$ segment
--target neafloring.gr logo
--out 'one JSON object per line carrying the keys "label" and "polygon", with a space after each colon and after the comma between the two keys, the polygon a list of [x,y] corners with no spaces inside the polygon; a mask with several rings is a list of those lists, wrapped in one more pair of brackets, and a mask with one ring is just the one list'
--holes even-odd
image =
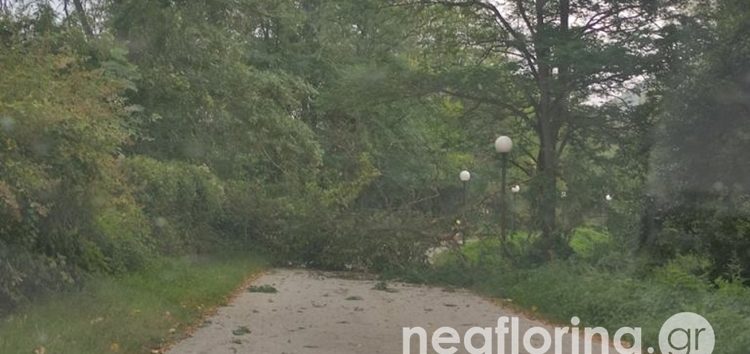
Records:
{"label": "neafloring.gr logo", "polygon": [[663,354],[712,354],[715,344],[715,333],[710,323],[703,317],[695,313],[685,312],[673,316],[666,321],[662,327],[659,334],[659,345],[660,349]]}
{"label": "neafloring.gr logo", "polygon": [[[498,318],[496,328],[471,327],[467,330],[462,337],[456,329],[449,327],[440,327],[432,333],[431,339],[432,349],[439,354],[454,354],[459,350],[459,346],[463,343],[464,350],[470,354],[519,354],[522,349],[524,353],[537,354],[560,353],[571,354],[609,354],[610,352],[618,354],[640,354],[644,352],[642,345],[642,329],[638,327],[624,327],[617,330],[611,339],[607,329],[599,327],[593,328],[579,328],[580,320],[577,316],[571,319],[571,326],[554,328],[538,327],[531,327],[521,332],[520,318],[503,316]],[[685,312],[672,316],[662,326],[659,333],[659,351],[663,354],[712,354],[715,344],[715,333],[709,322],[698,314]],[[412,354],[412,338],[417,339],[416,353],[427,354],[428,333],[423,327],[403,328],[403,354]],[[644,351],[652,354],[656,352],[656,348],[648,347]],[[625,340],[632,345],[624,345]],[[569,340],[562,340],[566,335]]]}

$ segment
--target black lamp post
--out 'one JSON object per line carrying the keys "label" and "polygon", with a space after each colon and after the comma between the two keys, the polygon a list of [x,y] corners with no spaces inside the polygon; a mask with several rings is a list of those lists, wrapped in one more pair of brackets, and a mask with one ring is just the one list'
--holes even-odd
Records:
{"label": "black lamp post", "polygon": [[506,227],[507,221],[507,204],[505,195],[507,166],[508,155],[513,147],[512,139],[507,136],[501,136],[496,139],[494,143],[496,152],[501,155],[501,211],[501,238],[503,242],[507,241]]}
{"label": "black lamp post", "polygon": [[469,171],[464,170],[459,173],[459,178],[462,183],[463,187],[462,202],[462,206],[463,210],[462,215],[463,222],[461,236],[462,245],[466,245],[466,230],[467,224],[466,217],[466,213],[468,190],[468,183],[471,179],[471,175]]}

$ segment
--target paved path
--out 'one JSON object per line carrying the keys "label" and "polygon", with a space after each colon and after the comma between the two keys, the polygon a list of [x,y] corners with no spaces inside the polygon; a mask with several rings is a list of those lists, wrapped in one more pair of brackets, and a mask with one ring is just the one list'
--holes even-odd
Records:
{"label": "paved path", "polygon": [[[254,285],[273,285],[279,293],[244,292],[232,303],[222,309],[191,337],[177,344],[169,353],[174,354],[314,354],[396,354],[403,353],[402,327],[425,327],[429,337],[438,327],[449,326],[457,329],[462,338],[468,328],[478,326],[495,328],[500,316],[520,316],[520,333],[533,326],[550,327],[520,315],[466,291],[448,291],[439,288],[390,283],[387,291],[375,289],[377,282],[370,280],[343,279],[334,274],[299,270],[274,270],[256,280]],[[571,353],[570,337],[563,340],[566,354]],[[415,335],[411,352],[418,353],[418,341]],[[513,354],[508,343],[503,353]],[[481,348],[482,340],[478,337],[474,343]],[[466,353],[461,343],[459,353]],[[597,345],[593,352],[601,353]],[[521,348],[520,354],[528,353]],[[429,347],[428,353],[435,352]],[[551,348],[547,353],[555,353]]]}

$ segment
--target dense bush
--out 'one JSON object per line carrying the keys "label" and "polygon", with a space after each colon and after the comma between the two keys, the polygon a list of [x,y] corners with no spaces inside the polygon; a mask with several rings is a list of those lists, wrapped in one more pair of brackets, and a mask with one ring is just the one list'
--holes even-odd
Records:
{"label": "dense bush", "polygon": [[711,272],[714,277],[727,276],[738,268],[744,277],[750,276],[750,206],[748,206],[747,197],[739,193],[734,196],[707,195],[702,193],[698,196],[683,195],[677,202],[665,205],[663,210],[654,218],[659,218],[645,246],[649,254],[656,260],[668,260],[681,253],[690,253],[704,255],[711,260]]}
{"label": "dense bush", "polygon": [[[715,279],[708,276],[712,265],[708,259],[695,256],[679,256],[662,266],[652,267],[641,258],[610,249],[594,258],[587,257],[591,248],[582,244],[594,238],[599,245],[608,235],[594,235],[592,229],[576,233],[583,239],[574,242],[576,250],[583,253],[567,260],[529,266],[501,256],[496,242],[480,242],[467,246],[464,253],[469,262],[447,252],[436,259],[434,267],[421,271],[409,270],[398,275],[411,280],[432,282],[473,288],[485,294],[502,299],[562,324],[567,324],[574,315],[580,317],[586,327],[604,326],[612,332],[624,326],[643,327],[644,346],[658,346],[658,333],[664,321],[675,314],[688,311],[700,314],[708,319],[718,335],[716,352],[731,354],[745,354],[750,343],[750,292],[742,283],[740,277]],[[485,258],[482,263],[476,262],[480,255]]]}
{"label": "dense bush", "polygon": [[[0,284],[0,296],[11,299],[10,304],[30,293],[38,293],[40,289],[58,289],[61,284],[70,283],[79,269],[95,272],[114,272],[132,269],[145,261],[150,250],[148,230],[143,228],[144,219],[139,208],[130,197],[127,187],[121,184],[115,156],[120,146],[127,143],[130,135],[127,126],[127,105],[119,96],[131,85],[127,78],[127,67],[113,45],[105,39],[88,48],[87,56],[81,56],[77,44],[83,43],[83,38],[74,32],[39,33],[39,40],[31,41],[10,37],[0,53],[0,119],[0,249],[5,255],[0,262],[4,270]],[[34,26],[34,30],[45,31],[55,27]]]}
{"label": "dense bush", "polygon": [[178,252],[196,248],[207,241],[215,240],[218,232],[213,227],[222,214],[225,197],[223,183],[205,166],[197,166],[179,162],[164,162],[141,156],[124,159],[123,166],[127,180],[132,186],[134,197],[150,219],[148,224],[152,226],[154,239],[161,250],[167,252]]}
{"label": "dense bush", "polygon": [[81,274],[73,267],[68,264],[63,256],[51,257],[41,254],[37,254],[18,246],[9,246],[0,240],[0,313],[10,310],[17,304],[25,301],[30,294],[39,295],[54,291],[60,291],[70,287]]}

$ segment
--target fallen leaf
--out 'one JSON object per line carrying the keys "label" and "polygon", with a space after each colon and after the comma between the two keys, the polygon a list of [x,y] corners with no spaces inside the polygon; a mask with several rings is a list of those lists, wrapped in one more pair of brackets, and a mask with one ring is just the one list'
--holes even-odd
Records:
{"label": "fallen leaf", "polygon": [[236,329],[232,331],[233,334],[239,336],[252,333],[251,332],[251,330],[245,326],[241,326]]}

